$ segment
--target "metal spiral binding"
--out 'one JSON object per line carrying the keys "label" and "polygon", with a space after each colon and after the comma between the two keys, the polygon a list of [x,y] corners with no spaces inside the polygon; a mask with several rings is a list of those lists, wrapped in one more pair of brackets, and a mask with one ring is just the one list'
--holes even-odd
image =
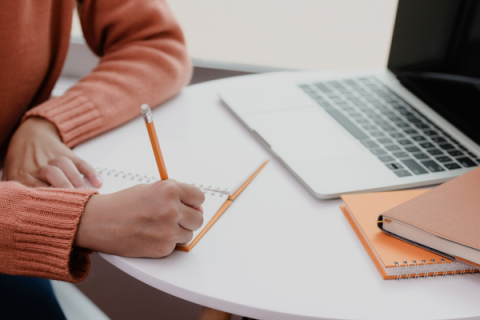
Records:
{"label": "metal spiral binding", "polygon": [[[423,278],[426,278],[429,274],[433,272],[432,277],[442,276],[446,276],[448,273],[447,267],[447,263],[444,258],[440,258],[438,263],[435,259],[430,259],[431,264],[429,265],[426,260],[422,260],[420,265],[416,260],[412,260],[413,267],[406,261],[402,261],[402,266],[398,262],[394,262],[395,268],[397,271],[396,280],[401,280],[405,275],[405,279],[415,278],[415,279],[420,277],[420,273],[422,273],[422,268],[424,274]],[[460,266],[461,264],[460,274],[474,274],[477,269],[469,265],[464,264],[459,262]],[[451,259],[452,268],[451,275],[453,276],[457,271],[457,262]],[[468,266],[469,270],[465,270]],[[404,273],[402,270],[403,267]]]}
{"label": "metal spiral binding", "polygon": [[436,277],[438,273],[438,266],[435,260],[436,259],[431,259],[429,260],[433,263],[434,267],[434,272],[433,277]]}
{"label": "metal spiral binding", "polygon": [[98,167],[96,168],[100,174],[104,174],[108,176],[112,176],[125,179],[129,179],[133,181],[143,182],[148,183],[158,181],[158,179],[154,177],[149,177],[145,175],[142,176],[138,174],[134,174],[129,172],[119,171],[117,171],[113,169],[109,169]]}
{"label": "metal spiral binding", "polygon": [[[104,168],[100,167],[96,167],[99,174],[104,174],[108,176],[112,176],[125,179],[129,179],[133,181],[141,182],[146,183],[151,183],[159,181],[159,179],[155,177],[149,177],[145,175],[141,176],[141,175],[128,172],[118,171],[111,169]],[[215,190],[210,186],[206,187],[202,185],[198,185],[198,186],[193,183],[190,185],[196,186],[201,189],[204,194],[211,193],[211,195],[217,195],[221,197],[227,196],[221,192],[220,188],[216,188]],[[229,191],[226,187],[224,191]],[[181,182],[183,181],[178,181]]]}
{"label": "metal spiral binding", "polygon": [[416,260],[412,260],[413,264],[414,262],[415,277],[414,277],[415,279],[418,278],[419,274],[417,261]]}
{"label": "metal spiral binding", "polygon": [[442,261],[443,268],[443,272],[442,276],[445,276],[447,273],[446,264],[445,259],[441,258],[440,261]]}
{"label": "metal spiral binding", "polygon": [[397,276],[396,280],[400,280],[402,275],[401,268],[398,262],[394,262],[395,265],[397,270]]}
{"label": "metal spiral binding", "polygon": [[424,277],[425,279],[428,275],[428,263],[427,265],[426,260],[421,260],[424,266]]}

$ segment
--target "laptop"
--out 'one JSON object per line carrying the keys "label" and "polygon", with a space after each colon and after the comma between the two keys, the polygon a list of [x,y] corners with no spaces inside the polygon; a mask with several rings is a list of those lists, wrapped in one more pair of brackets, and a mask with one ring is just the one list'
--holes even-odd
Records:
{"label": "laptop", "polygon": [[219,95],[224,104],[253,134],[313,195],[321,199],[338,198],[341,194],[392,190],[438,184],[480,166],[480,1],[456,0],[399,0],[387,69],[356,72],[323,72],[313,71],[274,73],[242,77],[220,89]]}

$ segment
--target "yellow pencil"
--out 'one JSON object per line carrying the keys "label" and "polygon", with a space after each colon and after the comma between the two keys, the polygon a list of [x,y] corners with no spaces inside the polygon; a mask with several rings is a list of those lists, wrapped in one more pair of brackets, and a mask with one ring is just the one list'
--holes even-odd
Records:
{"label": "yellow pencil", "polygon": [[141,112],[144,118],[154,154],[159,171],[161,180],[165,180],[169,178],[167,172],[162,153],[160,147],[155,128],[153,122],[153,118],[151,110],[147,104],[143,104],[141,107]]}

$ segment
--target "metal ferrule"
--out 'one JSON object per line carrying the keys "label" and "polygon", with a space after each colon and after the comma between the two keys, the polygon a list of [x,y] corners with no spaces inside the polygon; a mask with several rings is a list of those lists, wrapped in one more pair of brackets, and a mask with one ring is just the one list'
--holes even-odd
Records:
{"label": "metal ferrule", "polygon": [[153,119],[152,113],[153,112],[149,111],[145,114],[143,114],[143,119],[144,117],[145,122],[150,123],[154,120]]}
{"label": "metal ferrule", "polygon": [[141,110],[141,112],[146,123],[151,123],[153,121],[153,117],[152,112],[150,108],[148,108],[145,113],[144,110]]}

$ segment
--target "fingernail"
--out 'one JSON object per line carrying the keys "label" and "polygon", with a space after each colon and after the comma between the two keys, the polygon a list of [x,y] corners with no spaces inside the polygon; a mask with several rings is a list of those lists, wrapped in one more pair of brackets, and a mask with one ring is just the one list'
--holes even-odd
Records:
{"label": "fingernail", "polygon": [[103,181],[100,175],[96,175],[94,178],[94,180],[95,184],[100,185],[104,184],[103,183]]}

